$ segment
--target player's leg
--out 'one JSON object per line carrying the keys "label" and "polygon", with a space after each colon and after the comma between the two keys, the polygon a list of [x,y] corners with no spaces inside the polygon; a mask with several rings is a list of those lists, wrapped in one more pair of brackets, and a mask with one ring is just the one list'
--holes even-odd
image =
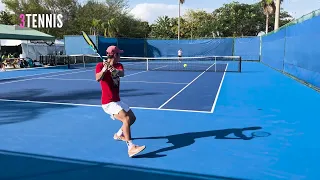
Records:
{"label": "player's leg", "polygon": [[[119,112],[119,113],[114,115],[114,117],[122,122],[123,124],[121,128],[123,132],[124,140],[125,140],[128,147],[128,153],[129,157],[131,157],[139,153],[145,149],[145,146],[139,146],[134,144],[131,137],[131,130],[130,126],[134,123],[135,119],[130,119],[132,118],[131,113],[134,113],[130,110],[127,112],[123,109]],[[130,116],[128,112],[130,111],[130,115],[131,114]]]}
{"label": "player's leg", "polygon": [[[111,119],[115,120],[115,119],[114,115],[119,113],[123,108],[116,103],[118,102],[111,102],[107,104],[103,104],[102,107],[105,112],[110,115]],[[114,139],[117,140],[121,140],[125,141],[123,134],[122,128],[120,128],[118,132],[114,134]]]}
{"label": "player's leg", "polygon": [[[129,124],[130,128],[131,127],[132,123],[133,125],[136,119],[135,115],[128,105],[124,103],[121,101],[119,102],[117,102],[117,106],[119,106],[118,110],[124,110],[126,118],[128,118]],[[114,134],[114,139],[116,140],[120,140],[125,141],[124,135],[123,133],[122,126],[116,134]],[[116,118],[118,117],[113,116]]]}
{"label": "player's leg", "polygon": [[[114,103],[112,109],[115,109],[113,110],[114,118],[115,118],[121,121],[123,124],[121,128],[119,130],[114,136],[114,139],[126,141],[131,140],[131,135],[130,126],[135,122],[136,118],[133,112],[128,105],[121,101]],[[129,127],[129,129],[127,129],[127,124]],[[126,138],[127,137],[129,138]]]}
{"label": "player's leg", "polygon": [[121,121],[123,125],[122,124],[121,130],[118,131],[121,131],[122,129],[122,134],[124,142],[125,141],[130,141],[131,139],[131,131],[130,127],[133,122],[128,113],[123,109],[119,112],[120,113],[114,115],[115,118]]}
{"label": "player's leg", "polygon": [[134,144],[133,143],[131,137],[131,131],[130,126],[135,122],[136,118],[129,106],[122,102],[112,102],[107,105],[103,105],[103,110],[109,114],[113,114],[112,118],[116,118],[122,122],[122,126],[120,130],[114,135],[114,138],[118,140],[122,140],[126,142],[128,147],[128,153],[131,158],[133,156],[145,149],[145,146],[138,146]]}

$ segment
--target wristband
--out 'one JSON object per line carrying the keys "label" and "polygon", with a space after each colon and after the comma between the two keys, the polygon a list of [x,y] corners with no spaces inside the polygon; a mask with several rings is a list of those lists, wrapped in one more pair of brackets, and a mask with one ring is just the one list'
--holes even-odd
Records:
{"label": "wristband", "polygon": [[106,67],[103,67],[102,72],[104,72],[108,69]]}

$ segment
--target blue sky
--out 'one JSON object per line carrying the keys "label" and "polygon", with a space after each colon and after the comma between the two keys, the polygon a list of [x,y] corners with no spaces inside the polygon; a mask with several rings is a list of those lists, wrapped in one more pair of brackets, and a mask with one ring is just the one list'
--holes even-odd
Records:
{"label": "blue sky", "polygon": [[[153,23],[158,16],[162,16],[166,15],[170,17],[178,17],[178,0],[128,0],[130,5],[131,13],[137,17],[148,22]],[[298,18],[305,14],[312,12],[312,11],[320,8],[320,0],[284,0],[282,7],[283,8],[290,13],[293,17]],[[185,9],[203,10],[211,12],[215,9],[221,7],[223,4],[232,2],[234,0],[185,0],[185,2],[182,6],[182,14],[187,10]],[[238,0],[238,2],[250,4],[258,2],[260,0]],[[0,10],[4,9],[4,5],[0,2]],[[80,0],[85,1],[87,0]]]}

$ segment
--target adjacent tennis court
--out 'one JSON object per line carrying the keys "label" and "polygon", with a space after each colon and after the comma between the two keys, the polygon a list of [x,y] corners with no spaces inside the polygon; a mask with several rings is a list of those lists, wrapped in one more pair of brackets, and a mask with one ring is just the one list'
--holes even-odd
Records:
{"label": "adjacent tennis court", "polygon": [[[192,71],[184,72],[176,72],[170,71],[162,72],[130,70],[126,71],[126,76],[121,81],[121,94],[122,100],[134,108],[159,109],[163,109],[179,111],[195,111],[209,113],[213,111],[224,76],[225,72],[209,72],[210,68],[214,68],[214,64],[207,64],[201,73]],[[86,106],[101,106],[100,97],[101,95],[100,84],[95,81],[94,71],[94,67],[88,67],[68,72],[49,73],[48,75],[43,74],[32,76],[4,80],[0,83],[4,87],[1,91],[0,99],[24,101],[31,101],[35,102],[40,101],[48,103],[59,103],[76,104]],[[129,63],[124,63],[125,68]]]}
{"label": "adjacent tennis court", "polygon": [[[241,72],[219,72],[206,70],[213,68],[217,64],[211,64],[202,71],[162,71],[128,70],[125,77],[121,79],[121,95],[123,100],[133,108],[137,118],[132,130],[134,141],[138,144],[143,144],[148,147],[143,153],[135,158],[128,158],[126,144],[112,140],[113,135],[122,124],[111,120],[100,107],[100,86],[94,79],[94,69],[91,65],[84,68],[53,68],[1,73],[0,90],[0,130],[1,134],[0,143],[2,167],[0,171],[0,179],[55,179],[63,177],[82,179],[92,177],[103,180],[106,176],[124,178],[127,173],[133,178],[142,176],[146,178],[161,179],[304,179],[308,173],[308,179],[319,177],[316,164],[319,146],[316,139],[317,123],[313,117],[318,117],[316,104],[320,99],[319,93],[259,63],[251,62],[243,62]],[[25,164],[20,168],[16,168],[22,160]],[[176,61],[175,66],[181,66]]]}

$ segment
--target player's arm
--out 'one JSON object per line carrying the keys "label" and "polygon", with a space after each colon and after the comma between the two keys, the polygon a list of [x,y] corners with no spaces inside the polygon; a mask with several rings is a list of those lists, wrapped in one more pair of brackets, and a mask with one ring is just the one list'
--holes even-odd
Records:
{"label": "player's arm", "polygon": [[124,77],[124,71],[125,70],[121,69],[119,71],[118,69],[118,74],[120,77]]}
{"label": "player's arm", "polygon": [[112,74],[120,77],[124,77],[124,70],[122,65],[117,69],[115,68],[111,69]]}
{"label": "player's arm", "polygon": [[96,68],[96,73],[95,78],[96,76],[96,81],[99,81],[97,82],[101,81],[101,80],[103,77],[108,68],[105,66],[97,65]]}
{"label": "player's arm", "polygon": [[124,77],[125,73],[124,74],[124,69],[122,63],[119,69],[118,68],[119,72],[119,76],[121,77]]}
{"label": "player's arm", "polygon": [[96,81],[98,81],[98,82],[102,79],[105,72],[101,71],[101,72],[96,73]]}
{"label": "player's arm", "polygon": [[124,77],[124,70],[122,69],[123,70],[117,69],[113,68],[115,69],[110,72],[115,76]]}

